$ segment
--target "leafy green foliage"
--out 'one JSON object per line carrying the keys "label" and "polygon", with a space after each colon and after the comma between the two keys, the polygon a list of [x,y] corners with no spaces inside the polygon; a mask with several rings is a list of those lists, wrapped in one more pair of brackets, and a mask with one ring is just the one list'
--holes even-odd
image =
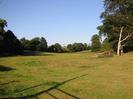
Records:
{"label": "leafy green foliage", "polygon": [[38,38],[40,37],[36,37],[30,40],[25,39],[25,38],[20,39],[21,42],[23,46],[24,50],[38,51],[47,51],[47,47],[48,48],[46,39],[44,37]]}
{"label": "leafy green foliage", "polygon": [[23,51],[22,46],[20,42],[17,38],[13,33],[12,31],[8,30],[8,31],[4,33],[3,38],[3,40],[1,40],[0,45],[0,51],[1,55],[4,54],[21,54]]}
{"label": "leafy green foliage", "polygon": [[13,32],[9,30],[5,33],[4,37],[4,41],[5,45],[4,43],[6,52],[17,53],[21,53],[22,51],[22,46],[20,42],[17,38],[13,33]]}
{"label": "leafy green foliage", "polygon": [[20,41],[22,45],[24,50],[29,50],[30,48],[30,41],[25,38],[21,38]]}
{"label": "leafy green foliage", "polygon": [[111,45],[108,40],[109,39],[105,38],[101,45],[101,51],[108,51],[112,50]]}
{"label": "leafy green foliage", "polygon": [[47,43],[46,39],[43,37],[41,37],[40,40],[40,44],[38,44],[38,48],[36,48],[40,51],[47,51],[48,46]]}
{"label": "leafy green foliage", "polygon": [[[105,10],[101,15],[102,21],[103,19],[103,24],[97,28],[100,30],[99,34],[102,35],[106,36],[109,40],[111,42],[110,45],[111,43],[114,50],[118,49],[116,47],[116,45],[117,45],[120,32],[120,30],[123,26],[124,30],[123,28],[122,40],[123,39],[127,36],[129,35],[132,40],[133,38],[133,31],[132,33],[133,29],[133,0],[104,0],[104,4]],[[125,43],[127,42],[131,42],[128,38],[126,41],[122,42],[122,45],[127,46],[129,46]]]}
{"label": "leafy green foliage", "polygon": [[40,38],[38,37],[34,37],[36,38],[31,39],[30,43],[29,41],[30,45],[29,43],[30,50],[36,51],[38,48],[39,43],[40,45]]}
{"label": "leafy green foliage", "polygon": [[92,41],[91,47],[93,48],[91,48],[93,52],[99,51],[101,47],[101,44],[99,35],[96,34],[92,36],[91,43]]}
{"label": "leafy green foliage", "polygon": [[59,53],[63,52],[63,50],[62,46],[58,43],[54,44],[50,46],[49,45],[48,51],[51,52],[55,52]]}
{"label": "leafy green foliage", "polygon": [[74,43],[72,44],[68,44],[67,47],[70,52],[76,52],[85,50],[89,50],[89,46],[85,43],[84,44],[82,43]]}

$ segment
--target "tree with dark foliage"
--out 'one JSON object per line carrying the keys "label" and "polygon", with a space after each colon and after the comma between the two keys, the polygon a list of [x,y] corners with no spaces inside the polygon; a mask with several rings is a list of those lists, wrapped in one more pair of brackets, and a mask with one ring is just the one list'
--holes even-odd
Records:
{"label": "tree with dark foliage", "polygon": [[93,35],[91,40],[92,44],[91,43],[91,48],[93,52],[99,51],[101,47],[101,44],[99,35],[95,34],[96,35]]}
{"label": "tree with dark foliage", "polygon": [[67,49],[71,52],[77,52],[85,50],[88,50],[89,48],[89,47],[86,43],[82,44],[84,43],[72,43],[74,44],[69,44],[67,45]]}
{"label": "tree with dark foliage", "polygon": [[5,32],[3,41],[4,45],[3,43],[4,52],[8,53],[17,54],[21,54],[23,51],[22,46],[20,42],[17,38],[12,31],[8,30],[9,31]]}
{"label": "tree with dark foliage", "polygon": [[46,39],[43,37],[39,38],[41,37],[36,37],[30,40],[25,39],[27,38],[21,38],[20,40],[24,49],[25,50],[38,51],[47,51],[47,47],[48,48]]}
{"label": "tree with dark foliage", "polygon": [[4,27],[8,25],[7,24],[6,20],[2,19],[0,19],[0,55],[6,55],[17,54],[21,54],[23,51],[22,46],[20,42],[17,38],[12,31],[9,30],[7,31],[4,30]]}
{"label": "tree with dark foliage", "polygon": [[63,52],[63,50],[62,46],[58,43],[54,44],[50,46],[49,45],[48,51],[51,52],[55,52],[59,53]]}
{"label": "tree with dark foliage", "polygon": [[103,20],[103,25],[99,26],[98,29],[100,30],[100,34],[103,35],[105,35],[108,39],[109,37],[109,41],[113,43],[112,44],[113,48],[117,50],[117,54],[119,57],[123,51],[123,47],[128,46],[128,42],[133,43],[131,39],[133,39],[133,0],[104,0],[104,4],[105,10],[101,15],[101,17]]}
{"label": "tree with dark foliage", "polygon": [[47,43],[46,39],[43,37],[40,38],[40,43],[38,44],[37,49],[40,51],[47,51],[48,46]]}
{"label": "tree with dark foliage", "polygon": [[30,41],[31,40],[27,40],[24,36],[24,38],[21,38],[20,41],[24,50],[30,50],[30,45],[29,47]]}

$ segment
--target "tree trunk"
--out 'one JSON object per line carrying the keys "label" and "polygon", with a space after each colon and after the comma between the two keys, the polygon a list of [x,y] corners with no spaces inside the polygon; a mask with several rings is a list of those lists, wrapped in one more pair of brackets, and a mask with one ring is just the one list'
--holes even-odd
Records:
{"label": "tree trunk", "polygon": [[[123,29],[123,26],[120,31],[119,39],[117,49],[117,55],[120,56],[122,54],[120,53],[124,50],[121,49],[122,46],[121,41]],[[122,51],[121,51],[121,50],[122,50]]]}
{"label": "tree trunk", "polygon": [[118,42],[117,53],[118,56],[120,56],[120,50],[121,44],[122,43]]}
{"label": "tree trunk", "polygon": [[123,55],[123,46],[121,44],[121,48],[120,52],[121,50],[120,55]]}

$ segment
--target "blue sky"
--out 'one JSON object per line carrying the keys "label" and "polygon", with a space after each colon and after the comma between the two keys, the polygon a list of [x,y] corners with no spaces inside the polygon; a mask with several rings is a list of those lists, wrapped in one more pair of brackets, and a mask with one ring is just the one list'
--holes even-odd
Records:
{"label": "blue sky", "polygon": [[97,26],[101,24],[101,21],[99,17],[101,13],[102,11],[103,13],[103,0],[0,0],[0,18],[2,18],[6,19],[8,23],[8,27],[5,29],[9,29],[13,31],[18,38],[27,37],[25,38],[30,39],[34,37],[45,37],[47,40],[49,45],[53,44],[57,42],[61,44],[65,44],[72,43],[76,42],[89,43],[92,35],[98,32],[96,28]]}

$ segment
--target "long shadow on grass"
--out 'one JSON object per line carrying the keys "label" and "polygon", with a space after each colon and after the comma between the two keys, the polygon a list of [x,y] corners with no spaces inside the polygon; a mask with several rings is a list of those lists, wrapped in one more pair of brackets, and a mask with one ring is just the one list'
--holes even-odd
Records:
{"label": "long shadow on grass", "polygon": [[[67,83],[78,78],[88,75],[89,74],[83,74],[83,75],[72,78],[64,81],[46,90],[40,92],[36,94],[32,95],[32,97],[37,96],[41,94],[46,93],[53,90],[58,88],[58,87]],[[65,94],[70,96],[76,99],[81,99],[79,97],[75,96],[64,91],[59,90]],[[56,98],[55,97],[55,99],[56,99]]]}
{"label": "long shadow on grass", "polygon": [[55,89],[56,89],[61,92],[69,96],[74,98],[75,99],[81,99],[78,97],[73,95],[62,90],[58,89],[58,87],[67,83],[71,81],[79,78],[85,76],[89,74],[84,74],[80,76],[79,76],[69,79],[57,84],[54,86],[46,90],[44,90],[40,92],[33,95],[27,96],[28,97],[35,97],[44,93],[45,93],[51,96],[55,99],[59,99],[57,97],[49,93],[49,91],[51,91]]}
{"label": "long shadow on grass", "polygon": [[57,90],[67,95],[76,99],[80,99],[80,98],[69,93],[65,91],[58,88],[56,88]]}
{"label": "long shadow on grass", "polygon": [[0,70],[1,72],[8,71],[15,70],[15,69],[8,66],[6,66],[0,65]]}
{"label": "long shadow on grass", "polygon": [[[48,92],[54,90],[55,89],[69,96],[74,98],[75,99],[81,99],[78,97],[73,95],[58,88],[59,87],[62,85],[63,85],[71,81],[79,78],[85,76],[89,75],[87,74],[83,74],[83,75],[72,78],[64,81],[60,83],[58,83],[54,86],[46,90],[41,91],[33,95],[24,96],[20,97],[8,97],[3,99],[26,99],[33,98],[33,97],[37,99],[38,99],[38,95],[45,94],[47,94],[55,99],[59,99],[58,98],[50,93]],[[35,88],[41,86],[47,83],[43,83],[43,84],[36,85],[22,90],[16,93],[22,92],[33,88]]]}
{"label": "long shadow on grass", "polygon": [[45,85],[50,85],[54,84],[55,85],[59,83],[57,82],[47,82],[40,84],[26,88],[16,92],[17,93],[23,92],[28,90],[32,89]]}
{"label": "long shadow on grass", "polygon": [[55,99],[60,99],[50,93],[48,92],[46,92],[47,94]]}
{"label": "long shadow on grass", "polygon": [[5,86],[3,85],[11,84],[16,82],[20,82],[19,81],[13,80],[14,81],[10,81],[5,83],[1,83],[0,86]]}

